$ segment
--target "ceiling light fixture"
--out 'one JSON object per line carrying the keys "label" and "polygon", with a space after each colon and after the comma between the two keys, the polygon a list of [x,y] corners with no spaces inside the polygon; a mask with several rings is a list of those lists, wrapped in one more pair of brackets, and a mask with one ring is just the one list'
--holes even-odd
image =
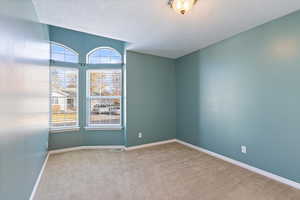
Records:
{"label": "ceiling light fixture", "polygon": [[183,15],[189,11],[194,5],[197,1],[198,0],[169,0],[168,4],[171,5],[169,6],[175,10],[175,12],[179,13]]}

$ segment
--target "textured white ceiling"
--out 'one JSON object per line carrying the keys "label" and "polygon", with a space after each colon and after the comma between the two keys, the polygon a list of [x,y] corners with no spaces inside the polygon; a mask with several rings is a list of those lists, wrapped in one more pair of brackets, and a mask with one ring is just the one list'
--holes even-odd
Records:
{"label": "textured white ceiling", "polygon": [[33,0],[37,12],[41,22],[89,33],[121,40],[125,41],[130,43],[129,49],[134,51],[172,58],[176,58],[182,56],[251,28],[300,9],[300,0],[199,0],[193,9],[187,15],[179,15],[167,6],[168,0]]}

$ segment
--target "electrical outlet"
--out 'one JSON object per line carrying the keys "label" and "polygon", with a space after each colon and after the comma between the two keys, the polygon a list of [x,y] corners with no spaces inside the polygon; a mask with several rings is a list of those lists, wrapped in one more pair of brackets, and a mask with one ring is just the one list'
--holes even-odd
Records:
{"label": "electrical outlet", "polygon": [[138,132],[138,138],[142,138],[142,132]]}
{"label": "electrical outlet", "polygon": [[241,152],[245,154],[247,153],[247,147],[243,145],[241,147]]}

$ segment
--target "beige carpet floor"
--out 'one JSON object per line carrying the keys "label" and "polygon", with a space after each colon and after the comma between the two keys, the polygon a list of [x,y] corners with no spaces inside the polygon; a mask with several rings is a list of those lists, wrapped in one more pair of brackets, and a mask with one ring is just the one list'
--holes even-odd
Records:
{"label": "beige carpet floor", "polygon": [[35,200],[300,200],[300,190],[295,189],[262,176],[220,160],[177,143],[172,143],[163,145],[130,151],[118,152],[110,150],[82,150],[58,154],[50,156],[35,197]]}

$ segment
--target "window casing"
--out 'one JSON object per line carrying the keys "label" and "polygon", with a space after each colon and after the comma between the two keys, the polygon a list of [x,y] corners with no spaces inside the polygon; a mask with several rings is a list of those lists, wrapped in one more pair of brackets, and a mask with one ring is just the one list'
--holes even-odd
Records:
{"label": "window casing", "polygon": [[87,96],[86,100],[87,110],[87,128],[121,128],[122,120],[122,85],[122,73],[121,69],[94,69],[92,70],[87,70]]}
{"label": "window casing", "polygon": [[74,63],[78,63],[79,61],[79,56],[77,52],[76,52],[72,49],[66,46],[55,42],[51,42],[51,60],[65,62]]}
{"label": "window casing", "polygon": [[116,50],[110,47],[99,47],[91,51],[87,54],[86,63],[89,64],[121,64],[122,62],[122,57],[120,53]]}
{"label": "window casing", "polygon": [[67,129],[77,129],[79,126],[78,121],[78,69],[74,68],[66,67],[50,67],[51,74],[50,78],[51,90],[51,95],[50,93],[51,102],[50,130],[54,130]]}

